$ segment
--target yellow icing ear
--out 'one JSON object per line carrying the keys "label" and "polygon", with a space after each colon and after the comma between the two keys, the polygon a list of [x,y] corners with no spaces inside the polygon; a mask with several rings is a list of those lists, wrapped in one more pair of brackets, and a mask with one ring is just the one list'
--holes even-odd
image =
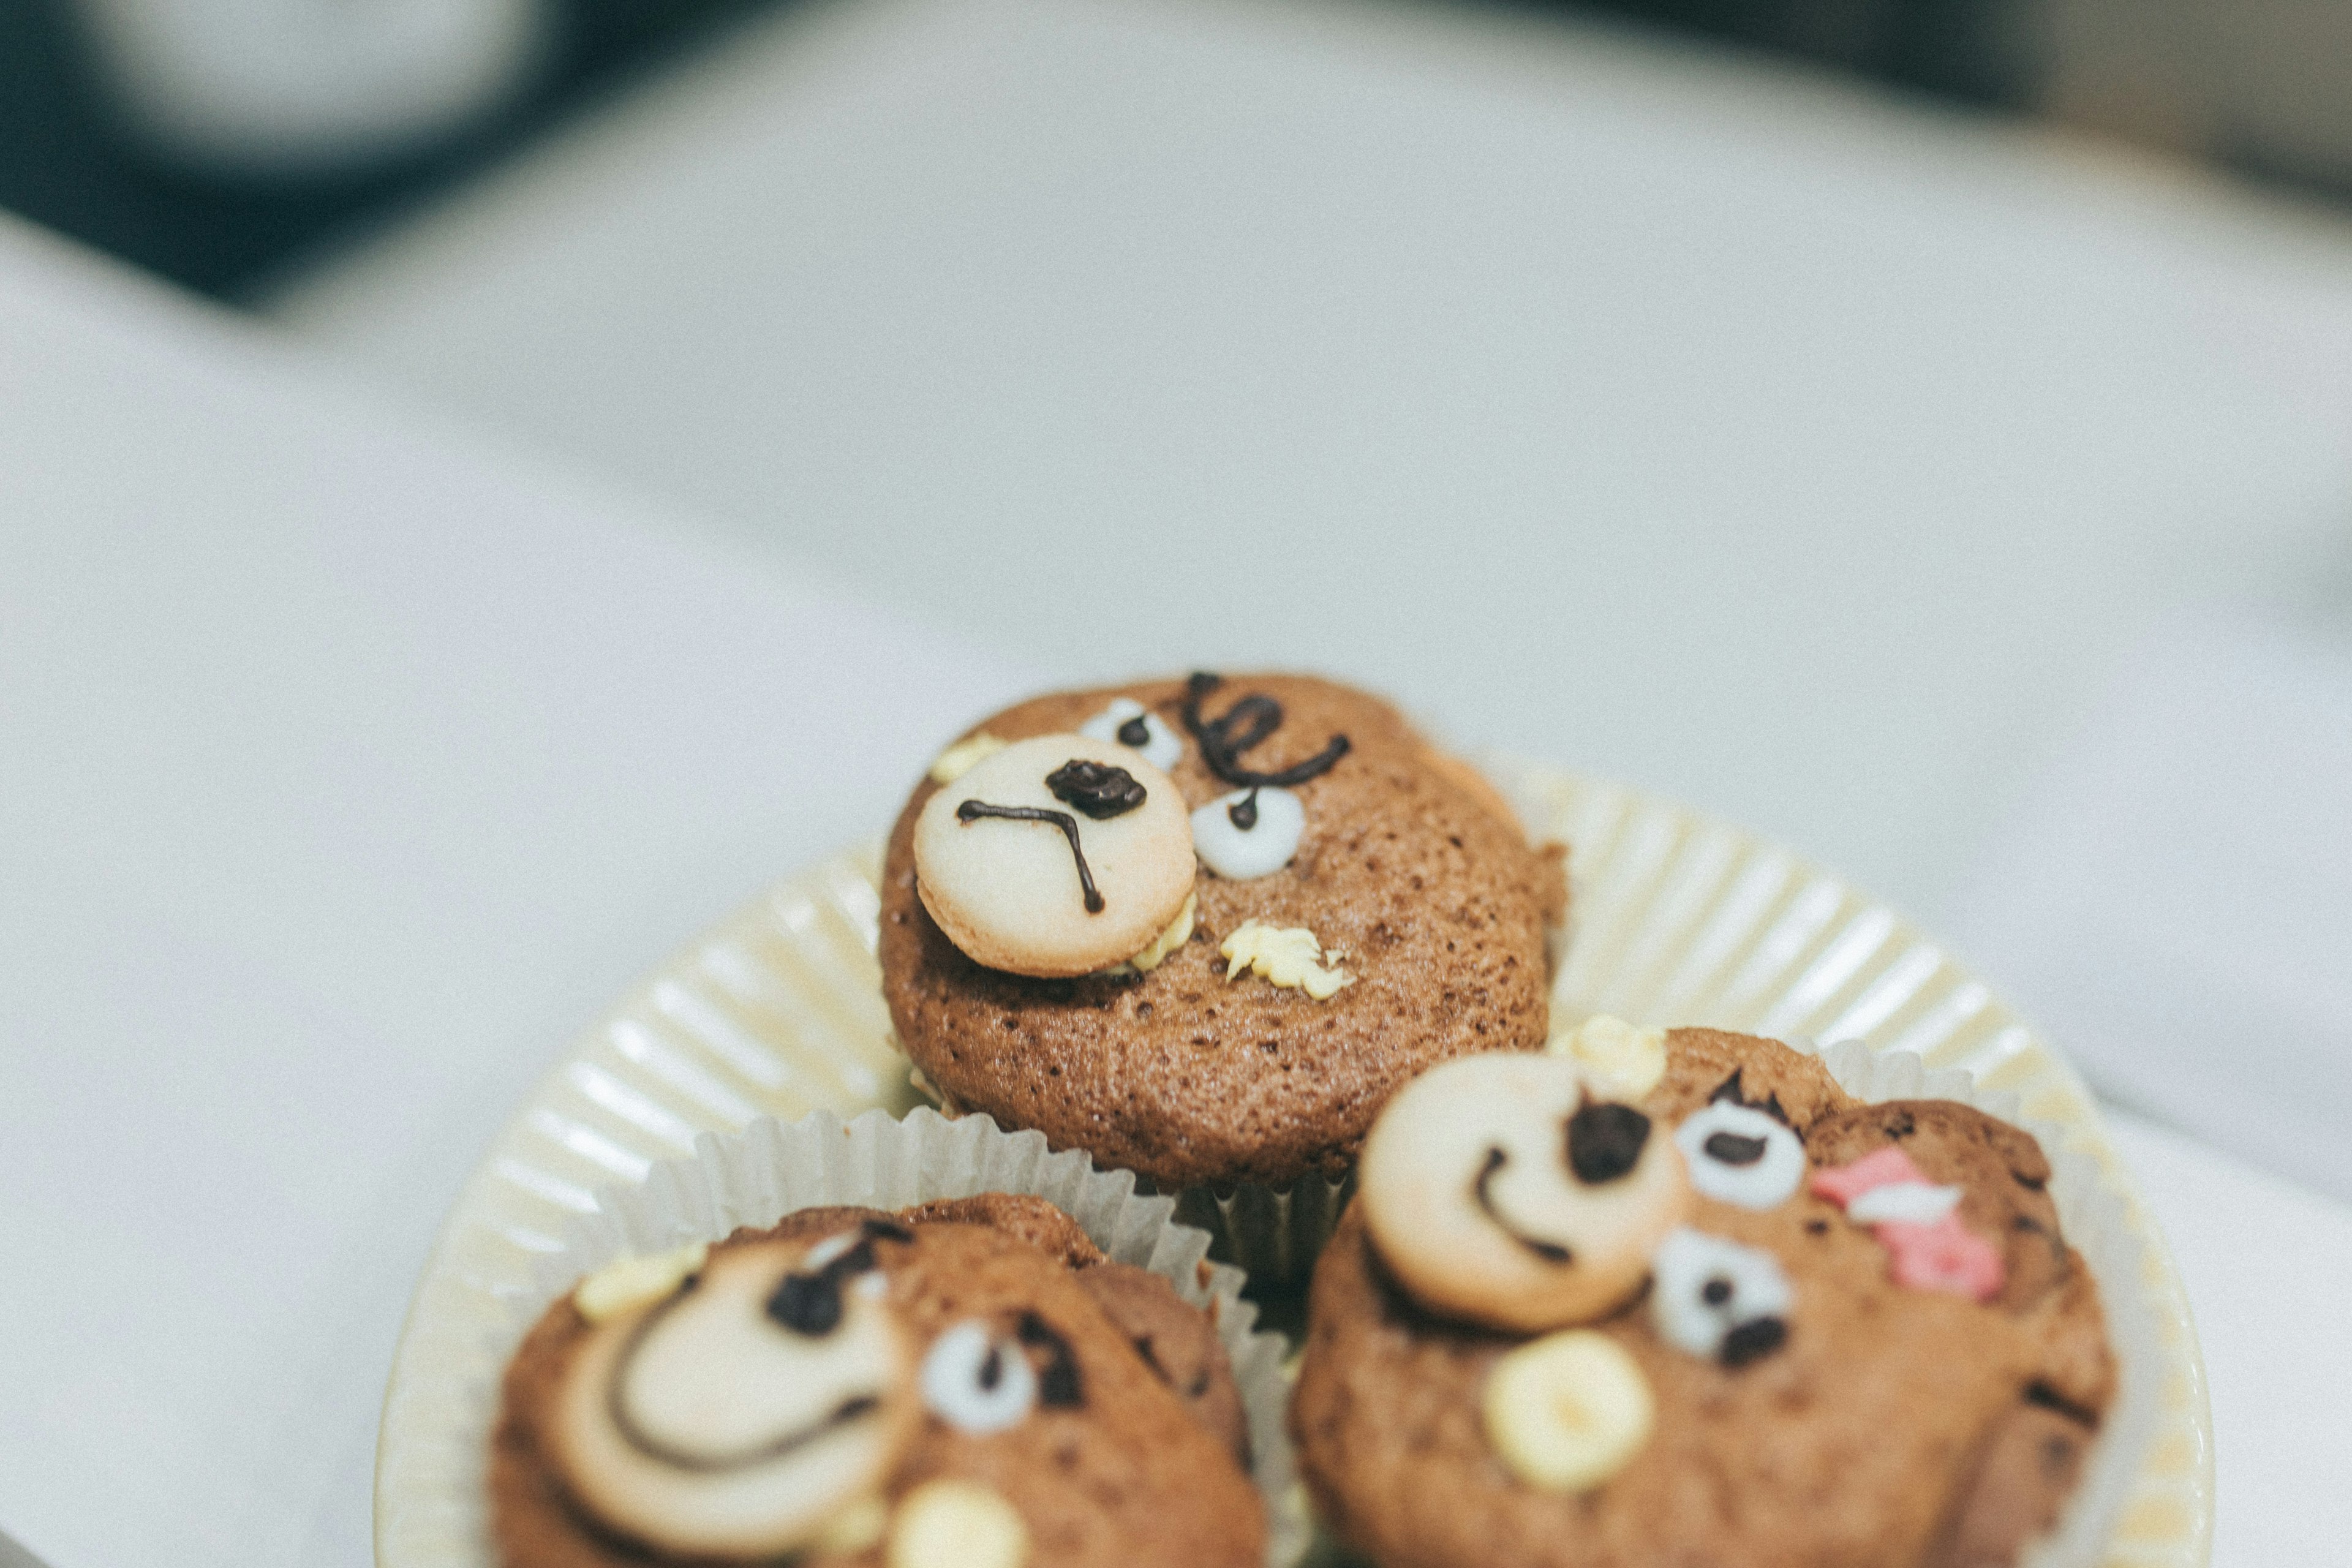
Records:
{"label": "yellow icing ear", "polygon": [[1112,975],[1130,972],[1147,973],[1155,969],[1189,939],[1194,928],[1197,902],[1197,895],[1188,895],[1177,916],[1150,945],[1124,963],[1104,972]]}
{"label": "yellow icing ear", "polygon": [[937,756],[928,773],[933,783],[942,785],[950,784],[986,757],[1006,747],[1007,742],[982,731],[953,744]]}
{"label": "yellow icing ear", "polygon": [[1229,961],[1228,980],[1235,979],[1246,969],[1279,986],[1300,989],[1315,1001],[1328,1000],[1356,977],[1324,963],[1327,958],[1334,964],[1345,954],[1336,950],[1327,954],[1312,931],[1306,928],[1271,928],[1252,918],[1234,930],[1220,943],[1220,953]]}
{"label": "yellow icing ear", "polygon": [[1666,1067],[1665,1031],[1660,1028],[1639,1028],[1622,1019],[1598,1014],[1547,1042],[1549,1053],[1572,1059],[1589,1086],[1601,1098],[1627,1101],[1639,1100],[1662,1079]]}
{"label": "yellow icing ear", "polygon": [[696,1242],[659,1254],[625,1258],[609,1264],[583,1279],[573,1291],[573,1307],[592,1324],[672,1293],[687,1276],[702,1268],[709,1251],[707,1243]]}

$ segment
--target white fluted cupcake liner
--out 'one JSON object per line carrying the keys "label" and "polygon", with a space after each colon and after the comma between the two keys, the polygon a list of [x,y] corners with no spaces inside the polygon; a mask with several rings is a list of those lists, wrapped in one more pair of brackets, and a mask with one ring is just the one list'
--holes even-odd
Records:
{"label": "white fluted cupcake liner", "polygon": [[535,1261],[528,1286],[506,1293],[504,1320],[488,1328],[483,1354],[452,1367],[437,1386],[399,1390],[408,1401],[431,1400],[430,1412],[413,1408],[404,1485],[394,1496],[379,1491],[379,1509],[405,1514],[404,1540],[437,1539],[439,1550],[409,1557],[451,1568],[492,1568],[496,1559],[488,1527],[487,1468],[504,1368],[532,1322],[583,1277],[616,1258],[723,1238],[740,1226],[764,1227],[803,1207],[847,1204],[891,1211],[930,1201],[1005,1192],[1044,1197],[1070,1215],[1111,1260],[1142,1267],[1167,1278],[1188,1303],[1209,1312],[1229,1356],[1247,1415],[1255,1479],[1267,1503],[1269,1568],[1286,1568],[1302,1555],[1310,1532],[1285,1423],[1284,1342],[1255,1329],[1256,1308],[1239,1297],[1244,1278],[1236,1268],[1205,1262],[1209,1237],[1173,1219],[1173,1200],[1139,1194],[1130,1173],[1097,1171],[1082,1152],[1051,1152],[1039,1133],[1005,1133],[982,1114],[950,1120],[920,1109],[898,1121],[877,1110],[845,1121],[824,1110],[789,1123],[762,1118],[733,1136],[700,1135],[692,1156],[658,1164],[635,1186],[606,1188]]}
{"label": "white fluted cupcake liner", "polygon": [[1309,1174],[1285,1190],[1243,1184],[1226,1191],[1204,1186],[1184,1189],[1173,1194],[1178,1220],[1203,1230],[1212,1237],[1212,1257],[1244,1270],[1254,1280],[1303,1289],[1322,1249],[1355,1187],[1352,1174],[1339,1182]]}

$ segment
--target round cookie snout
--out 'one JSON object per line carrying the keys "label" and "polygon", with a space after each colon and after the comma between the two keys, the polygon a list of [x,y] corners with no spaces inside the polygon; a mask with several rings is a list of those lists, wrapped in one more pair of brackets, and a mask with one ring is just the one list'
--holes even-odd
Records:
{"label": "round cookie snout", "polygon": [[1641,1288],[1657,1241],[1682,1218],[1690,1199],[1685,1162],[1673,1139],[1631,1106],[1589,1099],[1575,1064],[1558,1057],[1495,1052],[1441,1064],[1405,1087],[1383,1111],[1366,1142],[1359,1170],[1359,1200],[1373,1246],[1407,1293],[1435,1313],[1522,1333],[1592,1321],[1605,1315]]}
{"label": "round cookie snout", "polygon": [[[1088,974],[1125,962],[1150,946],[1182,908],[1196,877],[1189,814],[1175,784],[1132,748],[1076,734],[1051,734],[1020,742],[987,757],[926,801],[912,836],[918,894],[949,940],[974,962],[991,968],[1037,978]],[[1108,770],[1120,770],[1135,787],[1105,787],[1100,781]]]}

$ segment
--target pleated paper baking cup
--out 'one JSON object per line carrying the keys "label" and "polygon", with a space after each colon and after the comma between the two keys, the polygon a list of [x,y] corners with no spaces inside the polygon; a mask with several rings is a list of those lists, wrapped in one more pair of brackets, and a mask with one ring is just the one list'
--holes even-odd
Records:
{"label": "pleated paper baking cup", "polygon": [[[2055,1163],[2067,1151],[2087,1159],[2138,1241],[2161,1354],[2151,1432],[2105,1539],[2111,1568],[2200,1568],[2209,1555],[2211,1519],[2210,1426],[2193,1325],[2167,1250],[2073,1069],[1935,942],[1885,908],[1787,850],[1665,802],[1549,767],[1482,757],[1537,836],[1570,844],[1571,927],[1550,996],[1555,1029],[1603,1012],[1644,1024],[1707,1026],[1783,1037],[1811,1037],[1916,1054],[1928,1070],[1965,1069],[1984,1092],[2011,1095]],[[890,1037],[877,963],[879,843],[795,874],[657,970],[557,1062],[505,1128],[453,1207],[422,1279],[396,1356],[379,1446],[377,1535],[381,1568],[450,1563],[438,1532],[402,1511],[421,1467],[445,1462],[415,1443],[446,1367],[483,1365],[484,1343],[574,1220],[594,1212],[600,1186],[642,1184],[664,1162],[693,1155],[698,1133],[740,1131],[760,1118],[907,1110],[921,1102]],[[1279,1245],[1234,1249],[1271,1274],[1295,1274],[1319,1246],[1343,1192],[1190,1194],[1183,1211],[1236,1237],[1273,1235]],[[1235,1215],[1254,1205],[1282,1210],[1265,1221]]]}
{"label": "pleated paper baking cup", "polygon": [[529,1286],[508,1295],[504,1317],[485,1334],[478,1358],[421,1373],[404,1394],[411,1404],[402,1486],[394,1496],[379,1488],[379,1531],[399,1542],[400,1561],[487,1568],[497,1563],[488,1526],[487,1473],[503,1369],[533,1321],[583,1277],[614,1259],[722,1239],[740,1226],[763,1228],[804,1207],[848,1204],[891,1211],[930,1201],[1005,1192],[1044,1197],[1070,1215],[1111,1260],[1148,1268],[1168,1279],[1188,1303],[1209,1313],[1230,1359],[1248,1421],[1255,1480],[1267,1504],[1269,1568],[1286,1568],[1303,1554],[1310,1531],[1285,1425],[1284,1341],[1255,1328],[1256,1308],[1240,1298],[1241,1272],[1205,1262],[1208,1237],[1172,1219],[1172,1200],[1137,1194],[1130,1173],[1097,1171],[1082,1152],[1051,1152],[1040,1133],[1004,1133],[985,1115],[949,1119],[921,1109],[900,1120],[872,1110],[847,1122],[824,1110],[788,1124],[762,1118],[737,1135],[698,1137],[693,1156],[656,1165],[640,1184],[603,1189],[595,1207],[568,1222],[559,1241],[535,1258]]}

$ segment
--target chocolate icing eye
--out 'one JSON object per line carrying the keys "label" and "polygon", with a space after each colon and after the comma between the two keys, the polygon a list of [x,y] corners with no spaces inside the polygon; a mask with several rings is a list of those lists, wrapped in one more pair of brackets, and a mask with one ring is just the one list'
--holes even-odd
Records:
{"label": "chocolate icing eye", "polygon": [[1232,791],[1194,810],[1191,818],[1194,847],[1202,861],[1219,876],[1234,880],[1253,879],[1279,870],[1294,858],[1303,834],[1305,815],[1302,801],[1294,792],[1275,786]]}
{"label": "chocolate icing eye", "polygon": [[1668,1232],[1653,1257],[1652,1315],[1661,1337],[1689,1353],[1719,1360],[1734,1368],[1775,1352],[1785,1342],[1794,1293],[1776,1259],[1769,1254],[1685,1226]]}
{"label": "chocolate icing eye", "polygon": [[1006,1429],[1025,1419],[1038,1402],[1038,1379],[1017,1339],[996,1336],[983,1321],[969,1320],[952,1324],[935,1340],[922,1364],[919,1382],[924,1405],[948,1424],[965,1433],[983,1435]]}
{"label": "chocolate icing eye", "polygon": [[1392,1098],[1367,1139],[1359,1164],[1359,1199],[1374,1248],[1407,1295],[1433,1312],[1526,1333],[1597,1319],[1639,1291],[1654,1243],[1685,1213],[1688,1194],[1682,1156],[1672,1139],[1652,1136],[1648,1118],[1630,1107],[1586,1102],[1577,1068],[1562,1058],[1496,1052],[1448,1061],[1421,1075]]}
{"label": "chocolate icing eye", "polygon": [[1117,742],[1140,753],[1146,762],[1163,772],[1172,770],[1183,756],[1183,742],[1171,726],[1131,699],[1118,698],[1080,727],[1078,733],[1093,740]]}
{"label": "chocolate icing eye", "polygon": [[806,1249],[782,1241],[719,1249],[671,1293],[598,1321],[566,1365],[548,1436],[551,1457],[581,1505],[613,1530],[661,1547],[695,1555],[768,1557],[805,1545],[842,1509],[879,1486],[910,1435],[917,1410],[899,1326],[875,1283],[875,1236],[860,1228]]}
{"label": "chocolate icing eye", "polygon": [[1703,1108],[1681,1122],[1675,1138],[1689,1164],[1691,1184],[1704,1195],[1758,1211],[1774,1207],[1792,1194],[1804,1178],[1806,1161],[1801,1142],[1790,1128],[1764,1110],[1723,1099]]}

